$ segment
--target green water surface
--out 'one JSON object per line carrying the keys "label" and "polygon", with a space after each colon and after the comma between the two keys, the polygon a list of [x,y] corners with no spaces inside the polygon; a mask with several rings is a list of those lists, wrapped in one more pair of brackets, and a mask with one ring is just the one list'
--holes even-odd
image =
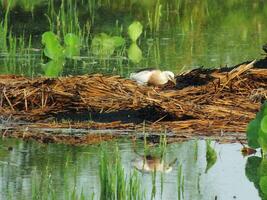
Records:
{"label": "green water surface", "polygon": [[[35,142],[24,142],[13,139],[0,139],[0,199],[34,199],[32,194],[38,194],[40,199],[45,199],[45,194],[54,192],[55,199],[69,199],[73,190],[79,195],[82,190],[86,199],[90,199],[94,192],[94,199],[99,199],[100,193],[99,165],[100,151],[100,146],[98,145],[76,147],[72,146],[52,144],[46,145],[39,144]],[[181,199],[201,199],[205,200],[212,199],[236,199],[249,200],[266,199],[260,189],[257,172],[260,168],[259,165],[261,158],[257,156],[243,157],[240,151],[242,145],[238,144],[220,144],[212,142],[211,146],[215,149],[217,156],[216,162],[206,171],[207,164],[206,153],[206,145],[205,141],[191,141],[187,142],[172,144],[168,145],[166,149],[166,162],[170,161],[176,158],[177,160],[172,169],[169,173],[163,173],[157,172],[155,186],[156,184],[156,194],[154,199],[178,199],[178,170],[181,165],[183,181]],[[143,141],[137,141],[136,150],[133,149],[133,143],[126,140],[121,140],[118,142],[112,142],[105,144],[108,154],[108,163],[114,162],[114,154],[116,145],[118,145],[123,167],[128,176],[134,169],[134,164],[144,152]],[[142,190],[146,191],[146,199],[150,199],[152,188],[152,173],[143,173],[138,170],[138,175]],[[151,151],[157,147],[148,147]],[[12,146],[12,150],[7,149]]]}
{"label": "green water surface", "polygon": [[[8,32],[6,36],[8,41],[9,34],[13,34],[13,40],[17,39],[15,50],[7,52],[0,48],[0,74],[23,74],[29,76],[45,75],[42,65],[47,62],[42,56],[41,33],[51,30],[61,35],[65,32],[81,33],[87,35],[86,40],[82,41],[82,49],[80,58],[75,61],[68,59],[63,67],[57,67],[55,75],[82,74],[93,73],[116,74],[127,76],[138,68],[153,67],[171,70],[177,73],[201,66],[210,67],[231,66],[249,60],[261,57],[261,46],[267,42],[267,5],[265,1],[237,0],[216,1],[210,0],[197,1],[175,0],[116,0],[110,1],[100,0],[83,0],[79,1],[69,0],[53,0],[45,1],[41,0],[29,1],[12,0],[10,7],[6,6],[8,1],[3,0],[1,12],[3,27],[5,20],[5,14],[9,7],[9,12],[6,18]],[[92,54],[90,47],[92,37],[102,32],[112,35],[120,35],[126,39],[125,48],[107,57],[100,58]],[[137,44],[142,52],[142,60],[137,64],[128,59],[127,50],[130,46],[130,41],[127,35],[127,28],[134,20],[138,20],[144,25],[143,33]],[[0,42],[5,42],[5,34],[0,34]],[[63,7],[65,12],[63,17],[60,15]],[[29,49],[29,39],[31,44]]]}

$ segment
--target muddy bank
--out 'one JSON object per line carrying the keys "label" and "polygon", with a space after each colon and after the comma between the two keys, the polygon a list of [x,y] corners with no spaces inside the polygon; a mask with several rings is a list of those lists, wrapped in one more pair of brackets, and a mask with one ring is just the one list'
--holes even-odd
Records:
{"label": "muddy bank", "polygon": [[163,87],[159,88],[138,85],[133,81],[116,76],[90,75],[86,76],[64,77],[52,79],[46,78],[30,78],[14,76],[1,76],[0,83],[0,110],[3,120],[2,124],[9,124],[8,121],[23,122],[23,125],[16,125],[12,127],[12,131],[3,125],[2,134],[20,137],[21,133],[20,128],[30,130],[34,128],[67,128],[89,130],[127,130],[140,132],[144,130],[149,133],[157,133],[168,132],[181,139],[198,136],[219,138],[234,132],[244,133],[248,122],[253,118],[267,95],[267,72],[266,59],[253,62],[246,62],[231,68],[211,70],[201,68],[176,76],[177,85],[168,84]]}

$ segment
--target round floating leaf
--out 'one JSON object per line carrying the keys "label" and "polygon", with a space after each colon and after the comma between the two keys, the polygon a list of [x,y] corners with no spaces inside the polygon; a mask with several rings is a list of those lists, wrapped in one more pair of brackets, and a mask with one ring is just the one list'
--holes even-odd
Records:
{"label": "round floating leaf", "polygon": [[260,183],[259,183],[261,190],[264,195],[267,195],[267,176],[264,176],[260,178]]}
{"label": "round floating leaf", "polygon": [[263,117],[261,121],[261,125],[259,126],[261,126],[261,130],[265,133],[266,133],[267,136],[267,115]]}
{"label": "round floating leaf", "polygon": [[64,57],[63,51],[63,47],[61,46],[59,41],[56,35],[52,32],[45,32],[42,36],[42,44],[45,45],[44,54],[49,58],[53,60],[58,60]]}
{"label": "round floating leaf", "polygon": [[136,42],[136,41],[140,36],[142,34],[143,28],[142,24],[140,22],[136,21],[134,21],[128,28],[128,34],[132,41],[135,42]]}
{"label": "round floating leaf", "polygon": [[259,142],[258,141],[258,137],[259,137],[258,133],[260,128],[260,121],[257,119],[252,120],[249,124],[248,123],[246,134],[247,132],[247,139],[249,147],[254,148],[259,148],[260,146]]}
{"label": "round floating leaf", "polygon": [[129,48],[128,51],[128,57],[131,61],[135,63],[139,63],[142,59],[142,52],[141,50],[136,43],[132,43]]}

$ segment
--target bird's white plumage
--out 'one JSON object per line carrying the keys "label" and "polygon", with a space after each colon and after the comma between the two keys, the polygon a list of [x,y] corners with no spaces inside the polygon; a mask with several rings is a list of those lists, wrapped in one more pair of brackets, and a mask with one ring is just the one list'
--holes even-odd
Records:
{"label": "bird's white plumage", "polygon": [[136,73],[131,73],[130,75],[130,79],[134,80],[139,84],[144,85],[148,83],[149,79],[151,76],[154,70],[150,71],[152,70],[143,70],[145,71],[141,71]]}
{"label": "bird's white plumage", "polygon": [[145,70],[135,73],[131,73],[130,75],[130,79],[135,80],[138,84],[145,85],[149,83],[149,84],[154,85],[162,85],[166,83],[170,80],[173,81],[175,76],[174,77],[174,73],[170,71],[162,71],[155,69],[151,69],[153,70]]}

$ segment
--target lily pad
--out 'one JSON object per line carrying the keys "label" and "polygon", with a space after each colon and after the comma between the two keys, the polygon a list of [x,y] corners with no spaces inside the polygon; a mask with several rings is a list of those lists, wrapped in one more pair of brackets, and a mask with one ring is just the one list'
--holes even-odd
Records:
{"label": "lily pad", "polygon": [[63,50],[64,50],[60,43],[58,38],[54,33],[49,31],[50,32],[45,32],[42,36],[42,44],[45,46],[44,51],[45,56],[53,60],[58,60],[63,58],[64,56]]}
{"label": "lily pad", "polygon": [[141,23],[138,21],[134,21],[128,28],[128,34],[132,41],[135,42],[136,42],[138,38],[139,38],[143,31],[143,27]]}

